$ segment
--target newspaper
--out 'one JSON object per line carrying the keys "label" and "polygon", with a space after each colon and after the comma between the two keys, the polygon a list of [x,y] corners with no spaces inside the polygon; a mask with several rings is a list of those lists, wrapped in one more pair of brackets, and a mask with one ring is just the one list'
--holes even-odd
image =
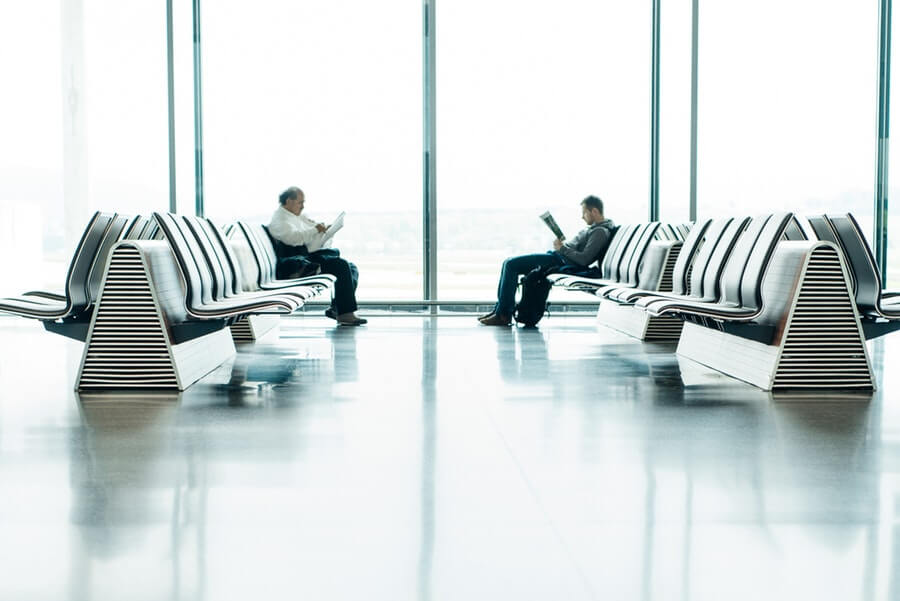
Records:
{"label": "newspaper", "polygon": [[328,245],[333,237],[343,226],[345,212],[341,212],[331,225],[322,233],[312,241],[306,245],[309,252],[314,252]]}
{"label": "newspaper", "polygon": [[566,239],[557,223],[549,211],[547,211],[540,215],[540,218],[560,241]]}

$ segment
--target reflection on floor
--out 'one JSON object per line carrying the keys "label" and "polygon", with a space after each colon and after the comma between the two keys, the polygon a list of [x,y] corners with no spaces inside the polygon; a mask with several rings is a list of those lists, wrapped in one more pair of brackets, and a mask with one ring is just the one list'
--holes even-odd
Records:
{"label": "reflection on floor", "polygon": [[568,600],[591,599],[900,599],[900,385],[888,367],[900,353],[900,336],[869,343],[880,389],[870,395],[772,395],[676,358],[671,347],[644,344],[597,326],[586,317],[552,317],[535,330],[479,327],[471,317],[402,317],[376,317],[364,328],[339,328],[318,316],[284,321],[279,336],[240,349],[237,357],[182,394],[77,395],[71,389],[82,348],[19,319],[0,322],[0,599],[205,599]]}

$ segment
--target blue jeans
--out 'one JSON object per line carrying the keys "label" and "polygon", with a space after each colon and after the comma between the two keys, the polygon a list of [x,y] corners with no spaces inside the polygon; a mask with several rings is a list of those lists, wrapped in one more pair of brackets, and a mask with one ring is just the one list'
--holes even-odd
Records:
{"label": "blue jeans", "polygon": [[515,307],[515,297],[519,276],[525,274],[538,267],[562,266],[567,263],[566,259],[555,251],[549,251],[545,253],[523,255],[509,258],[504,261],[498,286],[497,296],[498,300],[494,308],[494,313],[505,316],[511,316]]}

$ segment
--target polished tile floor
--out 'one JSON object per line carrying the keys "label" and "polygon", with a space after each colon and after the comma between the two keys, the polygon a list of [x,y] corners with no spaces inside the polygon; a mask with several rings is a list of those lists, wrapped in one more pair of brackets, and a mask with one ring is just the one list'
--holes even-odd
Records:
{"label": "polished tile floor", "polygon": [[900,598],[900,382],[894,367],[900,358],[900,335],[869,344],[881,388],[874,395],[777,397],[675,358],[670,347],[644,344],[597,326],[590,317],[551,317],[536,330],[479,327],[472,317],[374,317],[365,328],[338,329],[319,316],[285,320],[278,336],[239,350],[237,357],[180,395],[77,395],[71,391],[82,345],[57,337],[24,320],[0,319],[0,600],[464,600],[891,600]]}

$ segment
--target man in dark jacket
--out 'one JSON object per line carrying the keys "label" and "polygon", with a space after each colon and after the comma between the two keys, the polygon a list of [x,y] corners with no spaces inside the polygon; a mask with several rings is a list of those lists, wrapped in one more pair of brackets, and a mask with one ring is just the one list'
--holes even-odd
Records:
{"label": "man in dark jacket", "polygon": [[490,313],[478,319],[482,324],[492,326],[510,326],[513,311],[515,307],[515,295],[519,277],[538,267],[562,267],[566,265],[576,265],[586,268],[603,255],[612,237],[614,222],[604,217],[602,200],[594,196],[588,196],[581,202],[583,219],[588,227],[580,232],[571,240],[565,243],[560,238],[553,241],[554,250],[543,253],[518,256],[507,259],[503,265],[498,286],[497,302]]}

